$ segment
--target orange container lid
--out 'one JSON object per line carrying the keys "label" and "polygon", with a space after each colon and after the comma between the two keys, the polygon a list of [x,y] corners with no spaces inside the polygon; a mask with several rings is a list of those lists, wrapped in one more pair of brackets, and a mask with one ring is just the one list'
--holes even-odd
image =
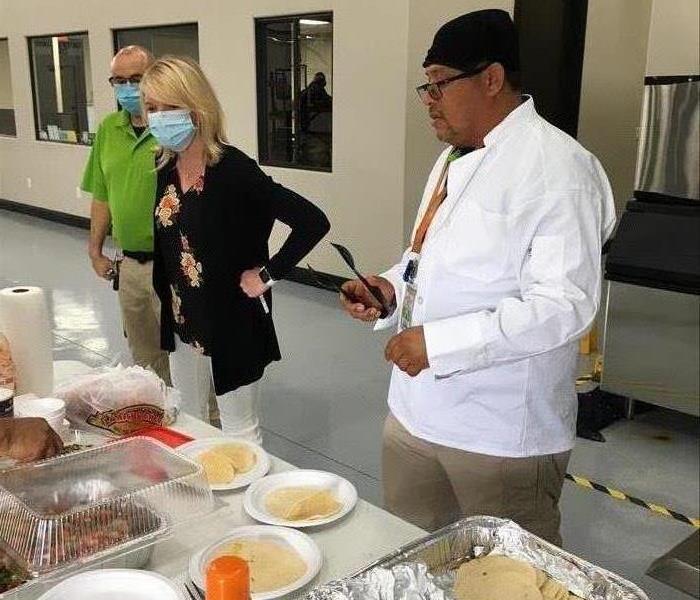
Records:
{"label": "orange container lid", "polygon": [[250,600],[250,583],[249,568],[246,561],[236,556],[226,555],[212,560],[206,568],[206,600]]}

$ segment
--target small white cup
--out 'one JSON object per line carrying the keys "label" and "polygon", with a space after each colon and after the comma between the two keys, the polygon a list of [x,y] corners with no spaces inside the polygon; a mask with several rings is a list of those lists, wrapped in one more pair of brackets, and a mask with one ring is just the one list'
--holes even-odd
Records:
{"label": "small white cup", "polygon": [[14,417],[35,417],[44,418],[47,422],[56,432],[60,434],[66,413],[65,401],[55,398],[29,398],[15,403],[14,408]]}

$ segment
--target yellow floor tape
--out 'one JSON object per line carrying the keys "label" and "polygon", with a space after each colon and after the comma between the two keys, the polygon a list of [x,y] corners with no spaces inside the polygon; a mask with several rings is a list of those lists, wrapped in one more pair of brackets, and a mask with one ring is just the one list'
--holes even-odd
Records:
{"label": "yellow floor tape", "polygon": [[646,509],[656,514],[677,520],[692,526],[696,528],[700,528],[700,518],[691,518],[660,505],[648,502],[630,495],[623,492],[606,486],[583,477],[566,473],[566,478],[579,486],[604,493],[618,500],[626,501]]}

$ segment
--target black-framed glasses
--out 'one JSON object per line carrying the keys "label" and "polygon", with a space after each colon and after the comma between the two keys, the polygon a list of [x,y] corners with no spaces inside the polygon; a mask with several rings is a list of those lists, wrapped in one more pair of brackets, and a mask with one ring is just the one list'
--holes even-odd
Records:
{"label": "black-framed glasses", "polygon": [[458,80],[470,78],[484,71],[492,63],[486,63],[466,72],[435,82],[426,83],[415,88],[420,100],[426,105],[430,100],[437,101],[441,99],[443,95],[442,88],[450,83]]}
{"label": "black-framed glasses", "polygon": [[134,75],[126,78],[124,77],[112,76],[108,79],[109,83],[113,86],[117,85],[130,84],[136,85],[140,84],[142,79],[142,75]]}

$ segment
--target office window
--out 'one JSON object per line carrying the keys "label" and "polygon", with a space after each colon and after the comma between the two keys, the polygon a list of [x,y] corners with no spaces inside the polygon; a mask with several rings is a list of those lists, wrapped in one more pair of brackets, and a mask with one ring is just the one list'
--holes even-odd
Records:
{"label": "office window", "polygon": [[32,81],[36,134],[37,139],[47,141],[87,145],[92,143],[95,130],[95,117],[89,45],[87,33],[75,33],[29,38],[29,52]]}
{"label": "office window", "polygon": [[184,24],[114,30],[114,46],[115,52],[126,46],[133,45],[139,45],[148,49],[157,57],[167,54],[182,55],[190,57],[197,61],[199,60],[198,38],[198,27],[197,23]]}
{"label": "office window", "polygon": [[13,95],[10,66],[9,49],[8,39],[0,39],[0,135],[15,136],[16,132]]}
{"label": "office window", "polygon": [[331,12],[291,17],[255,19],[256,42],[259,160],[261,164],[312,170],[331,171],[332,161],[333,25]]}

